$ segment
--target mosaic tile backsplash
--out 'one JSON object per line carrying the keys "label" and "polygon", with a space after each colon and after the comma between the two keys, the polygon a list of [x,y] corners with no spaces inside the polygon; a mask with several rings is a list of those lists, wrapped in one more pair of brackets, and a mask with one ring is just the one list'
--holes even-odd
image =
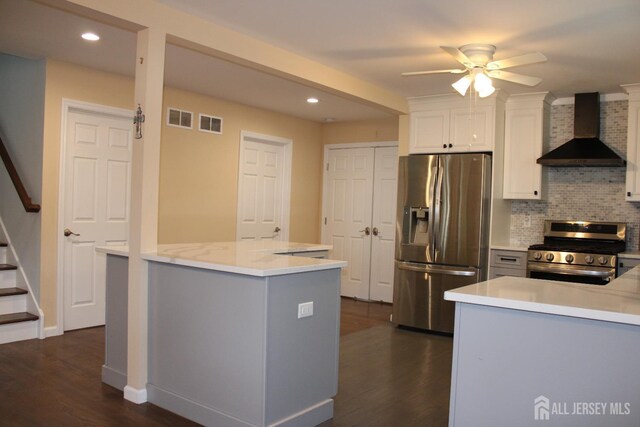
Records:
{"label": "mosaic tile backsplash", "polygon": [[[543,174],[547,174],[548,185],[544,201],[512,201],[510,245],[526,247],[543,241],[543,223],[545,219],[623,222],[627,224],[627,250],[638,250],[640,226],[640,203],[625,201],[625,167],[543,167]],[[601,102],[600,117],[600,139],[625,159],[626,156],[628,101],[623,101]],[[573,137],[574,105],[557,105],[551,107],[551,118],[550,147],[545,147],[544,152],[557,147]]]}

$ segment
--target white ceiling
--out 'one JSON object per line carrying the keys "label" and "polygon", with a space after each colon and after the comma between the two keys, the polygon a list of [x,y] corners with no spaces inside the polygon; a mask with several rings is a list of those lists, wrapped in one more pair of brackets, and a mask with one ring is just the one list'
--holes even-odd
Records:
{"label": "white ceiling", "polygon": [[[458,46],[470,43],[489,43],[497,45],[495,60],[539,50],[549,58],[546,63],[514,68],[514,72],[540,77],[543,83],[533,88],[496,80],[495,85],[509,93],[550,91],[558,97],[570,96],[574,93],[596,91],[607,93],[621,92],[619,84],[640,82],[640,57],[635,50],[640,34],[640,0],[565,0],[559,1],[487,0],[481,1],[441,0],[343,0],[339,2],[303,0],[155,0],[308,57],[405,96],[413,96],[454,92],[450,85],[458,77],[448,74],[411,77],[400,77],[402,71],[455,68],[459,65],[437,46]],[[31,57],[50,57],[127,75],[134,75],[135,34],[25,0],[0,0],[0,51]],[[166,81],[170,85],[226,99],[320,121],[327,117],[346,120],[386,116],[383,112],[339,97],[170,45],[167,49]],[[103,40],[90,46],[77,36],[87,29],[99,32]],[[304,99],[313,94],[323,101],[314,107],[304,103]]]}

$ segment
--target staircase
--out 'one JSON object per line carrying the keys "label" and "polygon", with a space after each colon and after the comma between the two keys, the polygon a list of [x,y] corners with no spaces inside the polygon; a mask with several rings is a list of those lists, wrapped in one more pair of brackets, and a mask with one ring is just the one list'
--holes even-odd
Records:
{"label": "staircase", "polygon": [[9,249],[7,243],[0,243],[0,344],[28,339],[37,338],[39,334],[39,316],[30,312],[27,307],[31,305],[29,300],[30,296],[28,291],[17,286],[17,273],[18,269],[16,265],[7,264],[8,255],[7,252]]}

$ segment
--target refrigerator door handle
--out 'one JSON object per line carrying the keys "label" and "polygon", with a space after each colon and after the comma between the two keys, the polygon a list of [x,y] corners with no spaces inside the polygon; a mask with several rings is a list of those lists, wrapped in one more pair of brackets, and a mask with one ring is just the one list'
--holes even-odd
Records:
{"label": "refrigerator door handle", "polygon": [[398,262],[398,268],[402,270],[406,270],[427,273],[469,277],[477,274],[477,270],[472,268],[456,267],[430,265],[408,262]]}
{"label": "refrigerator door handle", "polygon": [[429,198],[428,202],[431,209],[432,214],[429,219],[427,240],[428,242],[428,246],[426,256],[427,262],[435,262],[435,246],[436,234],[434,230],[436,226],[436,220],[439,210],[437,203],[438,197],[436,196],[437,182],[439,175],[440,169],[437,165],[431,169],[435,178],[432,187],[428,189]]}
{"label": "refrigerator door handle", "polygon": [[434,202],[433,233],[433,240],[432,244],[433,252],[433,257],[434,263],[440,257],[436,257],[436,252],[440,243],[437,239],[437,237],[440,233],[441,213],[442,191],[444,168],[440,163],[442,159],[440,156],[437,171],[437,175],[434,192]]}

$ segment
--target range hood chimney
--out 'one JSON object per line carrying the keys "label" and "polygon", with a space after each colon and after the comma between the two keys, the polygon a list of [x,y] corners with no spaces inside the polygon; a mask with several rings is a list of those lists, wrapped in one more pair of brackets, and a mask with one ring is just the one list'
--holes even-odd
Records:
{"label": "range hood chimney", "polygon": [[618,167],[625,166],[626,162],[610,148],[599,139],[600,125],[600,115],[599,92],[575,94],[574,123],[574,138],[537,159],[537,163],[548,166],[595,166]]}

